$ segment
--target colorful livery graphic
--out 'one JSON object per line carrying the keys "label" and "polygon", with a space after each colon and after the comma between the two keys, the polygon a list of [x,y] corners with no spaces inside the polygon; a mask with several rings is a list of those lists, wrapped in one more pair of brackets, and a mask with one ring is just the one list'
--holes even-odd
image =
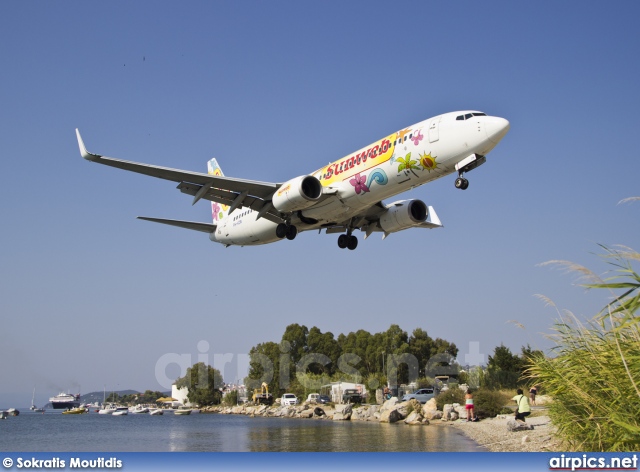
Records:
{"label": "colorful livery graphic", "polygon": [[365,233],[365,239],[374,232],[381,232],[384,238],[392,233],[412,228],[438,228],[442,225],[434,209],[418,199],[400,200],[386,205],[383,200],[455,172],[455,188],[466,189],[469,184],[465,174],[486,162],[486,156],[508,132],[510,126],[507,120],[476,111],[462,111],[439,115],[393,133],[310,174],[296,177],[284,183],[272,183],[225,177],[215,158],[208,162],[208,173],[191,172],[106,157],[88,152],[77,128],[76,133],[81,156],[90,161],[176,182],[180,191],[193,197],[193,204],[202,199],[211,201],[213,223],[205,223],[145,217],[140,219],[208,233],[211,241],[238,246],[266,244],[284,239],[293,240],[300,231],[318,230],[338,234],[338,247],[354,250],[359,242],[353,231],[359,230]]}

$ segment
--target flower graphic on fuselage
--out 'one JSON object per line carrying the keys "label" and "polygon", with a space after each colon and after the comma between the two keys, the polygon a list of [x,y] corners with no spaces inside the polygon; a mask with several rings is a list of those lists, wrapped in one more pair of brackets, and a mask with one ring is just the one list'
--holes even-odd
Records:
{"label": "flower graphic on fuselage", "polygon": [[355,188],[356,195],[357,194],[365,193],[370,191],[366,184],[366,176],[359,173],[349,180],[349,181]]}
{"label": "flower graphic on fuselage", "polygon": [[417,134],[413,135],[414,136],[410,138],[413,142],[415,146],[419,146],[418,145],[423,138],[423,136],[421,132],[421,130],[418,130]]}
{"label": "flower graphic on fuselage", "polygon": [[219,204],[217,203],[213,203],[212,206],[212,217],[214,221],[218,221],[221,216],[221,208]]}
{"label": "flower graphic on fuselage", "polygon": [[435,156],[431,156],[431,153],[427,154],[425,153],[426,154],[420,155],[420,164],[422,165],[423,169],[428,171],[430,172],[437,169],[438,165],[436,161],[436,157]]}

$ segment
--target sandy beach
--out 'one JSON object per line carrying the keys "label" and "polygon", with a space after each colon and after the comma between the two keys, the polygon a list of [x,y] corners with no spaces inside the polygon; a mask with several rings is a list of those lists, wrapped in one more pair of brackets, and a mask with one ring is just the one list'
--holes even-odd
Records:
{"label": "sandy beach", "polygon": [[551,423],[548,416],[538,416],[526,419],[526,423],[533,426],[534,430],[513,432],[507,429],[507,422],[513,418],[512,416],[500,415],[500,416],[476,422],[468,422],[464,420],[459,420],[443,424],[443,427],[452,427],[461,430],[464,434],[492,452],[551,452],[561,450],[561,442],[555,435],[555,428]]}

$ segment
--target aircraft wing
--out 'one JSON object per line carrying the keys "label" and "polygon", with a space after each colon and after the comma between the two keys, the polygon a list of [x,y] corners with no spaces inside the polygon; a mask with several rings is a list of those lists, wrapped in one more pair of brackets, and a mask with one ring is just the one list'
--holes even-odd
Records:
{"label": "aircraft wing", "polygon": [[[253,209],[259,209],[271,198],[273,194],[282,184],[256,181],[211,175],[203,173],[193,172],[111,158],[88,152],[85,146],[78,129],[76,129],[78,143],[82,157],[87,160],[109,166],[180,183],[178,187],[181,191],[195,196],[193,204],[201,198],[224,204],[231,205],[237,198],[242,197],[238,202],[238,206],[249,206]],[[270,217],[276,217],[280,221],[278,212],[273,210],[268,212]]]}
{"label": "aircraft wing", "polygon": [[213,233],[216,229],[216,225],[206,223],[194,222],[178,220],[155,218],[145,217],[137,217],[138,219],[170,225],[187,229],[199,231],[207,233]]}

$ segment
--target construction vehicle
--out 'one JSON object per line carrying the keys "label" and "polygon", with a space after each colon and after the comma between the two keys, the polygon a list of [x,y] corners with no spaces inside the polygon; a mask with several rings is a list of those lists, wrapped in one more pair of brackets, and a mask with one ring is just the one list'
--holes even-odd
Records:
{"label": "construction vehicle", "polygon": [[268,392],[268,384],[265,382],[263,382],[260,389],[254,389],[254,394],[253,392],[252,400],[254,404],[258,404],[273,405],[274,401],[273,395]]}

